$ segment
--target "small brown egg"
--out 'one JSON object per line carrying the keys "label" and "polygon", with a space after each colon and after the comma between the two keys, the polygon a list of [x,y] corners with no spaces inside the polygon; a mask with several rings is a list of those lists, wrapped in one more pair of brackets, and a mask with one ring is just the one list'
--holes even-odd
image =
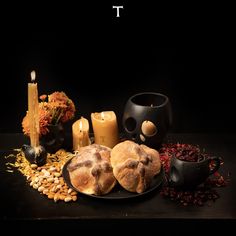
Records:
{"label": "small brown egg", "polygon": [[155,135],[157,131],[157,129],[154,123],[150,121],[146,120],[142,123],[141,129],[143,134],[146,136],[150,137]]}

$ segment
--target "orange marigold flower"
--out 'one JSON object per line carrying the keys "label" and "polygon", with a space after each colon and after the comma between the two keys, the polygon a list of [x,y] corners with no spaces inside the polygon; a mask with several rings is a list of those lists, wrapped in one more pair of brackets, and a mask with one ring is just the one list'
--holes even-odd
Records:
{"label": "orange marigold flower", "polygon": [[[75,106],[72,100],[68,98],[66,94],[63,92],[59,92],[57,91],[53,93],[47,96],[48,95],[41,95],[39,100],[43,101],[39,103],[39,117],[40,135],[44,135],[47,134],[49,125],[55,125],[61,122],[64,123],[68,121],[74,117],[75,111]],[[29,122],[29,118],[27,113],[26,116],[23,118],[22,125],[23,130],[24,134],[29,135],[30,133]],[[48,97],[48,102],[47,100]]]}
{"label": "orange marigold flower", "polygon": [[39,96],[40,100],[45,101],[47,99],[47,95],[43,94],[45,95],[41,95],[40,98]]}
{"label": "orange marigold flower", "polygon": [[[48,133],[48,126],[51,122],[51,118],[49,113],[45,110],[39,107],[39,121],[40,135],[44,135]],[[28,112],[27,112],[26,116],[23,119],[22,123],[23,133],[28,136],[30,135],[30,128]]]}

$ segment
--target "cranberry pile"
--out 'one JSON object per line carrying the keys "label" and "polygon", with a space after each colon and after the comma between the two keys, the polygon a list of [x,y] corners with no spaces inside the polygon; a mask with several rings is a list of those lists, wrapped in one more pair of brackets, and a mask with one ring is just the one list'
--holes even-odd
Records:
{"label": "cranberry pile", "polygon": [[[173,187],[170,187],[168,181],[169,177],[170,165],[170,161],[173,156],[175,156],[181,160],[188,161],[197,162],[195,161],[200,161],[210,156],[200,150],[199,146],[188,144],[182,144],[176,143],[178,144],[164,144],[160,150],[160,158],[166,174],[166,182],[162,188],[161,193],[162,196],[170,199],[180,204],[185,206],[189,205],[193,205],[202,206],[207,203],[210,204],[210,201],[214,201],[219,198],[219,194],[217,192],[213,187],[221,187],[226,186],[229,181],[229,173],[227,178],[223,177],[218,171],[216,172],[203,183],[193,190],[183,190],[177,189]],[[223,165],[223,161],[221,159],[221,165]]]}

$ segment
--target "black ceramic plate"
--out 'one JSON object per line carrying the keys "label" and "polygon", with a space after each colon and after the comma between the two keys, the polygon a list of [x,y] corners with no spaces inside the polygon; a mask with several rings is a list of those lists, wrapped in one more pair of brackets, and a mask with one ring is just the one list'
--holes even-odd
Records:
{"label": "black ceramic plate", "polygon": [[71,183],[69,173],[67,169],[67,165],[70,163],[71,159],[64,165],[62,172],[63,176],[63,177],[68,186],[76,191],[80,193],[94,198],[107,199],[123,199],[134,198],[142,196],[147,194],[158,188],[161,184],[164,178],[164,172],[163,168],[162,168],[160,173],[154,177],[148,189],[142,193],[132,193],[127,191],[123,188],[120,186],[118,182],[111,192],[107,194],[98,196],[96,195],[92,195],[83,193],[74,188],[72,184]]}

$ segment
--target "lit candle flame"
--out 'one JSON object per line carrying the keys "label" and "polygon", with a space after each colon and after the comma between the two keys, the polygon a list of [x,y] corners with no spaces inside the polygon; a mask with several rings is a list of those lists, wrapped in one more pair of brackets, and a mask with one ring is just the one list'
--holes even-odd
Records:
{"label": "lit candle flame", "polygon": [[31,73],[31,81],[34,82],[36,77],[36,72],[33,70]]}
{"label": "lit candle flame", "polygon": [[82,126],[83,126],[81,121],[80,120],[79,127],[81,133],[82,131]]}
{"label": "lit candle flame", "polygon": [[105,118],[105,116],[103,112],[101,112],[101,117],[103,121]]}
{"label": "lit candle flame", "polygon": [[151,107],[153,107],[153,104],[151,104]]}

